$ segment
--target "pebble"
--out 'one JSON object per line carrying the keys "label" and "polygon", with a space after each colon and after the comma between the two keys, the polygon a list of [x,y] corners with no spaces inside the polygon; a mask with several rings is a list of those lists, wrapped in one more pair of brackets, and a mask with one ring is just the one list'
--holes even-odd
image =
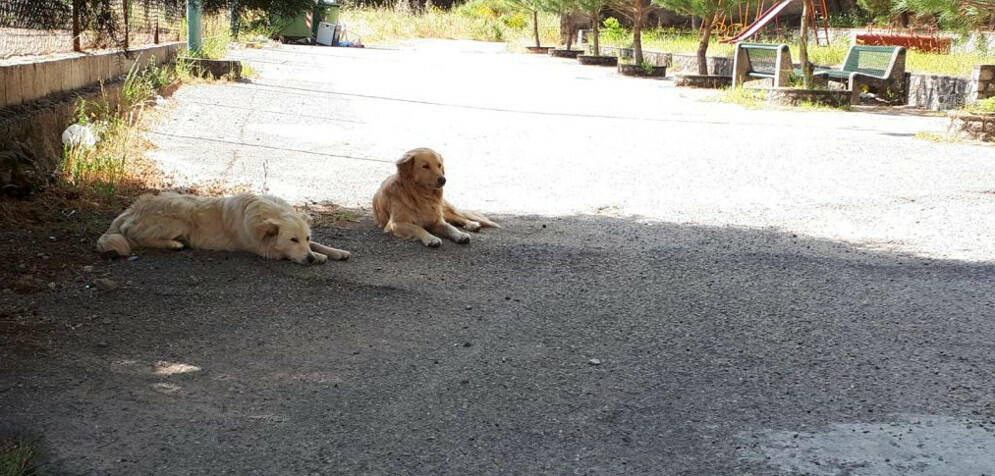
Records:
{"label": "pebble", "polygon": [[90,273],[93,272],[94,268],[93,266],[89,265],[88,266],[84,266],[82,267],[82,271],[86,273]]}
{"label": "pebble", "polygon": [[596,365],[601,365],[602,361],[601,360],[596,358],[592,358],[587,362],[591,365],[598,366]]}
{"label": "pebble", "polygon": [[96,287],[104,291],[110,291],[115,289],[120,286],[114,281],[109,279],[101,278],[103,279],[98,279],[94,281]]}
{"label": "pebble", "polygon": [[56,283],[54,282],[49,282],[47,286],[48,286],[48,288],[53,290],[56,289]]}
{"label": "pebble", "polygon": [[108,345],[109,344],[105,341],[101,341],[96,344],[99,347],[107,347]]}
{"label": "pebble", "polygon": [[128,262],[129,261],[136,261],[140,258],[138,256],[134,255],[127,257]]}

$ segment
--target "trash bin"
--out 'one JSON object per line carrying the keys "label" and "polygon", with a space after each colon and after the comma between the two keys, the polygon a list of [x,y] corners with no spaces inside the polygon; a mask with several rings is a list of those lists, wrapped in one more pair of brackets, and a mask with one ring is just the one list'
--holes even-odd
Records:
{"label": "trash bin", "polygon": [[334,25],[338,23],[340,5],[334,0],[315,0],[315,8],[310,12],[303,12],[295,17],[280,19],[280,23],[284,25],[279,31],[280,38],[284,41],[293,41],[304,40],[313,41],[317,35],[320,22],[330,23]]}
{"label": "trash bin", "polygon": [[315,10],[315,16],[314,31],[316,35],[318,30],[318,25],[322,22],[328,23],[332,25],[337,25],[339,22],[339,16],[340,4],[335,0],[318,0]]}

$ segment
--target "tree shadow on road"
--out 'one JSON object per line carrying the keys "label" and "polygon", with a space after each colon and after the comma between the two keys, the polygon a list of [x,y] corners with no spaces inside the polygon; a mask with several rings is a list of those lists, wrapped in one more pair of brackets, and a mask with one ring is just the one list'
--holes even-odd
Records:
{"label": "tree shadow on road", "polygon": [[[990,387],[995,265],[930,259],[780,231],[646,222],[634,217],[580,216],[497,216],[504,228],[477,234],[467,247],[448,242],[436,250],[383,235],[366,216],[350,227],[315,227],[317,240],[354,252],[351,261],[308,267],[262,260],[251,255],[197,251],[142,253],[139,260],[110,262],[95,271],[124,285],[108,293],[78,285],[31,299],[38,321],[56,324],[37,351],[2,348],[0,376],[0,433],[30,428],[44,436],[44,456],[62,473],[155,473],[165,467],[175,474],[223,468],[233,472],[298,473],[329,469],[350,473],[439,473],[650,472],[670,474],[768,474],[778,472],[765,462],[742,458],[743,448],[762,443],[748,436],[767,429],[803,431],[839,422],[889,422],[895,414],[952,415],[995,423],[995,391]],[[197,368],[190,372],[162,373],[161,368]]]}

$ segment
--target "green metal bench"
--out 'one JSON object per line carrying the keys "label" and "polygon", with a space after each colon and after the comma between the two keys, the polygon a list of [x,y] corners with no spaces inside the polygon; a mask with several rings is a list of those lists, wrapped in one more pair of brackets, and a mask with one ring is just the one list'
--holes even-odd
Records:
{"label": "green metal bench", "polygon": [[[905,93],[905,73],[906,51],[904,47],[890,46],[879,46],[851,45],[843,64],[840,68],[817,68],[813,73],[813,78],[825,81],[832,81],[846,83],[857,99],[864,88],[873,89],[880,94],[899,96]],[[794,74],[801,75],[800,69]]]}
{"label": "green metal bench", "polygon": [[737,87],[750,80],[773,79],[773,87],[786,87],[790,85],[790,80],[794,69],[789,49],[787,44],[771,44],[740,42],[736,44],[733,70],[732,87]]}

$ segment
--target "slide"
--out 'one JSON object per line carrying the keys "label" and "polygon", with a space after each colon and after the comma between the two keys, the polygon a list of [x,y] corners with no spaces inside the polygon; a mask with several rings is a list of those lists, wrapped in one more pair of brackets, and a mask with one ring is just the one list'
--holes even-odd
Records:
{"label": "slide", "polygon": [[721,43],[735,43],[749,38],[753,36],[762,28],[779,15],[782,10],[795,0],[782,0],[763,13],[755,22],[751,24],[741,32],[735,36],[721,41]]}

